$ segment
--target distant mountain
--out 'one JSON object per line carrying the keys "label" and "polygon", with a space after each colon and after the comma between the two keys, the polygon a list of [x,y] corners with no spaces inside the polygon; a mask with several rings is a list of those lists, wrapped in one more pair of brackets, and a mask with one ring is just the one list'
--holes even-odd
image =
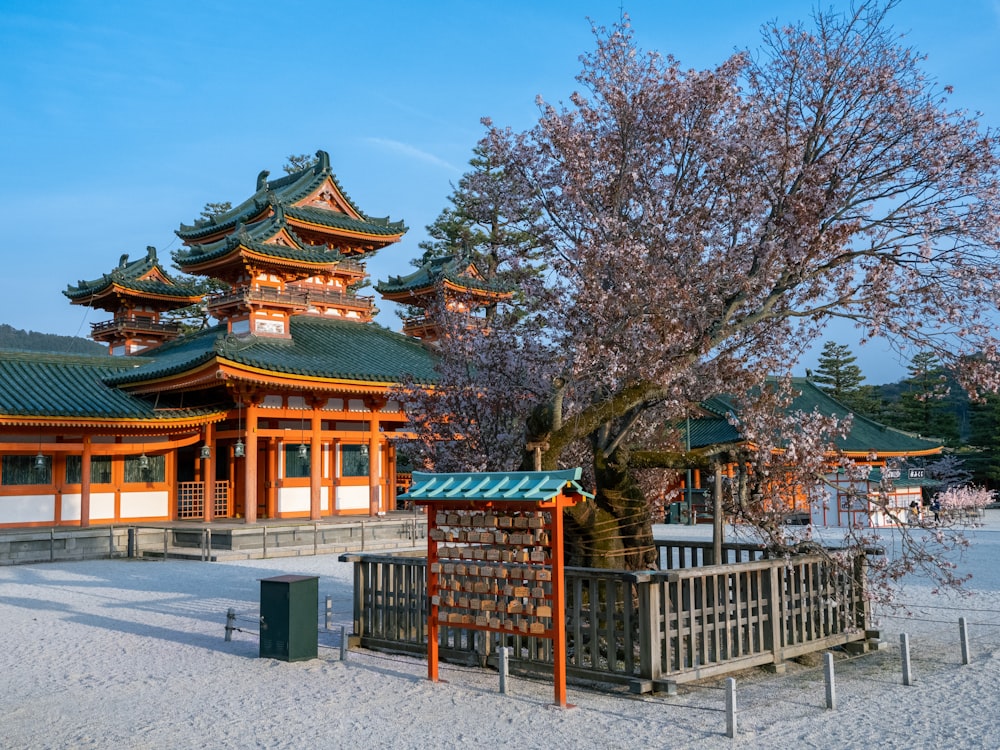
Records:
{"label": "distant mountain", "polygon": [[0,324],[0,350],[8,350],[95,355],[106,354],[108,350],[106,346],[85,338],[42,333],[17,329],[5,324]]}

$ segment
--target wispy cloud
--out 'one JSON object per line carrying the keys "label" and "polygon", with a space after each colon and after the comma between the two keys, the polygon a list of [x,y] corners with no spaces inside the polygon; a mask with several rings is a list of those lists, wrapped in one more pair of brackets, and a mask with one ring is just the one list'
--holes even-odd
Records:
{"label": "wispy cloud", "polygon": [[433,154],[406,143],[390,139],[371,137],[366,137],[366,141],[380,148],[384,149],[455,172],[460,172],[459,168],[447,161]]}

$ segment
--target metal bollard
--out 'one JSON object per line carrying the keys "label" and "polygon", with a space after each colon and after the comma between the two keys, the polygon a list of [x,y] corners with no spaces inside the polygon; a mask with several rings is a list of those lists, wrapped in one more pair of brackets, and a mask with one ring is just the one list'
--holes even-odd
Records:
{"label": "metal bollard", "polygon": [[727,678],[725,688],[726,712],[726,733],[727,737],[734,738],[737,732],[736,702],[736,694],[735,690],[736,684],[735,678]]}
{"label": "metal bollard", "polygon": [[498,667],[499,675],[499,690],[501,694],[508,694],[509,670],[509,661],[510,655],[513,649],[509,647],[500,647],[498,651],[499,661]]}
{"label": "metal bollard", "polygon": [[912,685],[912,677],[911,670],[908,634],[902,633],[900,637],[903,685],[908,686]]}
{"label": "metal bollard", "polygon": [[824,671],[826,683],[826,708],[831,709],[836,709],[836,693],[833,654],[828,652],[824,654]]}
{"label": "metal bollard", "polygon": [[225,632],[225,641],[230,642],[232,639],[232,633],[235,628],[235,624],[236,614],[234,608],[230,608],[227,610]]}
{"label": "metal bollard", "polygon": [[347,657],[347,643],[346,626],[341,625],[341,629],[340,652],[340,661],[346,661]]}
{"label": "metal bollard", "polygon": [[325,630],[330,632],[332,623],[332,597],[328,594],[325,599]]}
{"label": "metal bollard", "polygon": [[968,631],[967,622],[965,617],[960,617],[959,622],[961,649],[962,661],[962,665],[968,665],[970,662],[970,653]]}

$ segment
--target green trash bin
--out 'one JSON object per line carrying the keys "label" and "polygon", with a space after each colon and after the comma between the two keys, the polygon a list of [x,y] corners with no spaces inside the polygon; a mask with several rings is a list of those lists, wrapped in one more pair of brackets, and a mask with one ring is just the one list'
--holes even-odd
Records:
{"label": "green trash bin", "polygon": [[318,576],[284,575],[261,580],[260,633],[259,656],[287,661],[297,661],[318,658]]}

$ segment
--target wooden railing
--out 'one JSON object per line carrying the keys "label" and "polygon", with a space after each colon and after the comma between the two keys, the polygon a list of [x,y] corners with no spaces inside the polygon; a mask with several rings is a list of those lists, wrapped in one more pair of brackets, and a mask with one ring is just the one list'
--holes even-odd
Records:
{"label": "wooden railing", "polygon": [[[568,675],[577,680],[624,684],[641,693],[675,684],[765,664],[779,665],[788,658],[838,645],[867,642],[868,610],[864,594],[864,556],[858,557],[848,571],[821,555],[765,560],[762,549],[749,545],[726,545],[724,554],[737,559],[757,554],[759,559],[715,566],[676,566],[674,570],[635,572],[566,568]],[[354,563],[354,633],[363,647],[426,654],[426,560],[374,555],[344,555]],[[517,634],[491,634],[441,625],[439,657],[466,664],[488,663],[501,645],[514,647],[513,667],[543,672],[552,670],[551,640]],[[703,559],[705,545],[685,542],[665,543],[676,560]]]}

